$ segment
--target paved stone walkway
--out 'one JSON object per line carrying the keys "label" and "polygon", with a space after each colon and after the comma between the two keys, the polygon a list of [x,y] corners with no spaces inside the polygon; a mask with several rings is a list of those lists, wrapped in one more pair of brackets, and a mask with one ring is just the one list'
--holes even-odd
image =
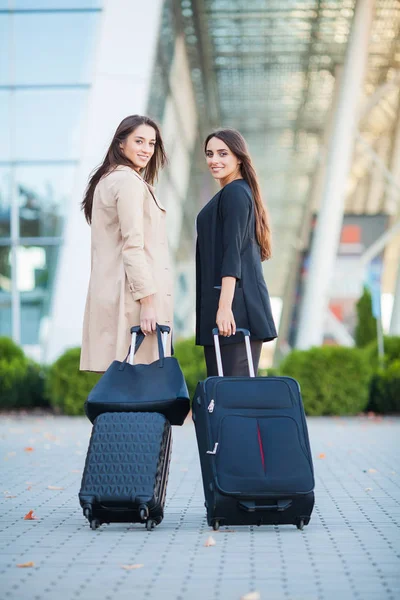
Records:
{"label": "paved stone walkway", "polygon": [[[309,427],[316,472],[316,505],[310,525],[300,532],[294,526],[222,529],[214,533],[206,526],[200,473],[194,431],[191,423],[174,430],[174,446],[165,519],[155,531],[148,533],[143,526],[112,525],[91,531],[81,512],[77,497],[91,426],[84,418],[44,417],[0,417],[0,600],[239,600],[251,592],[259,592],[247,598],[266,600],[398,600],[400,596],[400,420],[395,418],[309,419]],[[210,534],[215,539],[216,546],[204,546]],[[31,509],[37,520],[23,520]],[[17,565],[31,562],[33,566],[20,569]],[[123,566],[141,566],[127,570]]]}

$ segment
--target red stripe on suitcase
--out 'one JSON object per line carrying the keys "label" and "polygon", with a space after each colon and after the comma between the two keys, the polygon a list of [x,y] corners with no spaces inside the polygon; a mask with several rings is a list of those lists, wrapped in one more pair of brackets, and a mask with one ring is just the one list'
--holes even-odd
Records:
{"label": "red stripe on suitcase", "polygon": [[262,464],[264,472],[266,472],[265,465],[265,458],[264,451],[263,447],[261,434],[258,422],[257,425],[257,430],[259,446]]}

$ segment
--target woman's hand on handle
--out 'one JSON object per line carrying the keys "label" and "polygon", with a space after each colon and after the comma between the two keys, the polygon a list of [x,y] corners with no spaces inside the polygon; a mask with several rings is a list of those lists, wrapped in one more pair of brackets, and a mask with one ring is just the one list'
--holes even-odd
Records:
{"label": "woman's hand on handle", "polygon": [[225,307],[220,307],[217,312],[216,323],[218,327],[219,333],[221,336],[228,337],[236,333],[236,325],[233,313],[231,308]]}
{"label": "woman's hand on handle", "polygon": [[236,278],[228,276],[222,278],[222,284],[219,305],[216,317],[216,323],[218,327],[220,335],[227,337],[236,333],[236,325],[232,309],[232,304],[235,290]]}
{"label": "woman's hand on handle", "polygon": [[145,297],[140,300],[141,307],[140,308],[140,326],[142,331],[145,335],[153,333],[156,331],[156,313],[153,299],[153,295]]}

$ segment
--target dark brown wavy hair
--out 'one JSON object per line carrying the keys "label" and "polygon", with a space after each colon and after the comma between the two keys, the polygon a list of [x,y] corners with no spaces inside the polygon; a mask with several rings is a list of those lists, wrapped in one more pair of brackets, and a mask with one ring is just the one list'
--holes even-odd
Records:
{"label": "dark brown wavy hair", "polygon": [[119,165],[125,165],[134,168],[133,163],[125,156],[120,147],[121,142],[125,141],[127,137],[141,125],[147,125],[153,127],[156,133],[156,140],[154,153],[147,165],[140,173],[146,182],[153,184],[157,177],[158,170],[165,165],[167,159],[160,131],[158,126],[153,120],[146,116],[136,115],[125,117],[117,128],[102,164],[92,172],[81,206],[88,224],[91,224],[92,218],[93,197],[95,188],[103,176],[114,170]]}
{"label": "dark brown wavy hair", "polygon": [[253,166],[246,141],[238,131],[234,129],[226,128],[228,129],[220,129],[209,134],[204,143],[204,150],[206,153],[208,142],[214,137],[224,142],[235,156],[241,161],[240,167],[240,171],[243,178],[249,185],[251,189],[253,197],[255,212],[255,220],[256,238],[260,247],[262,261],[269,259],[272,255],[271,240],[271,234],[268,215],[263,202],[256,172]]}

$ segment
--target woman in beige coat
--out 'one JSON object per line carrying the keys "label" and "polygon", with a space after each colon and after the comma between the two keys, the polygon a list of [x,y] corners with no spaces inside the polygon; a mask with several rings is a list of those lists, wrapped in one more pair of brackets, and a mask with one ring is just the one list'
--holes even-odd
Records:
{"label": "woman in beige coat", "polygon": [[[127,354],[130,342],[130,327],[139,325],[146,336],[136,355],[136,362],[148,364],[158,359],[158,347],[155,333],[156,323],[172,326],[173,316],[173,282],[168,249],[165,208],[156,197],[152,186],[159,167],[165,165],[166,157],[159,129],[153,121],[146,117],[135,115],[124,119],[118,127],[103,163],[92,175],[82,205],[86,219],[91,226],[91,272],[84,319],[80,369],[89,371],[104,372],[114,359],[123,360]],[[170,335],[166,355],[171,353]]]}

